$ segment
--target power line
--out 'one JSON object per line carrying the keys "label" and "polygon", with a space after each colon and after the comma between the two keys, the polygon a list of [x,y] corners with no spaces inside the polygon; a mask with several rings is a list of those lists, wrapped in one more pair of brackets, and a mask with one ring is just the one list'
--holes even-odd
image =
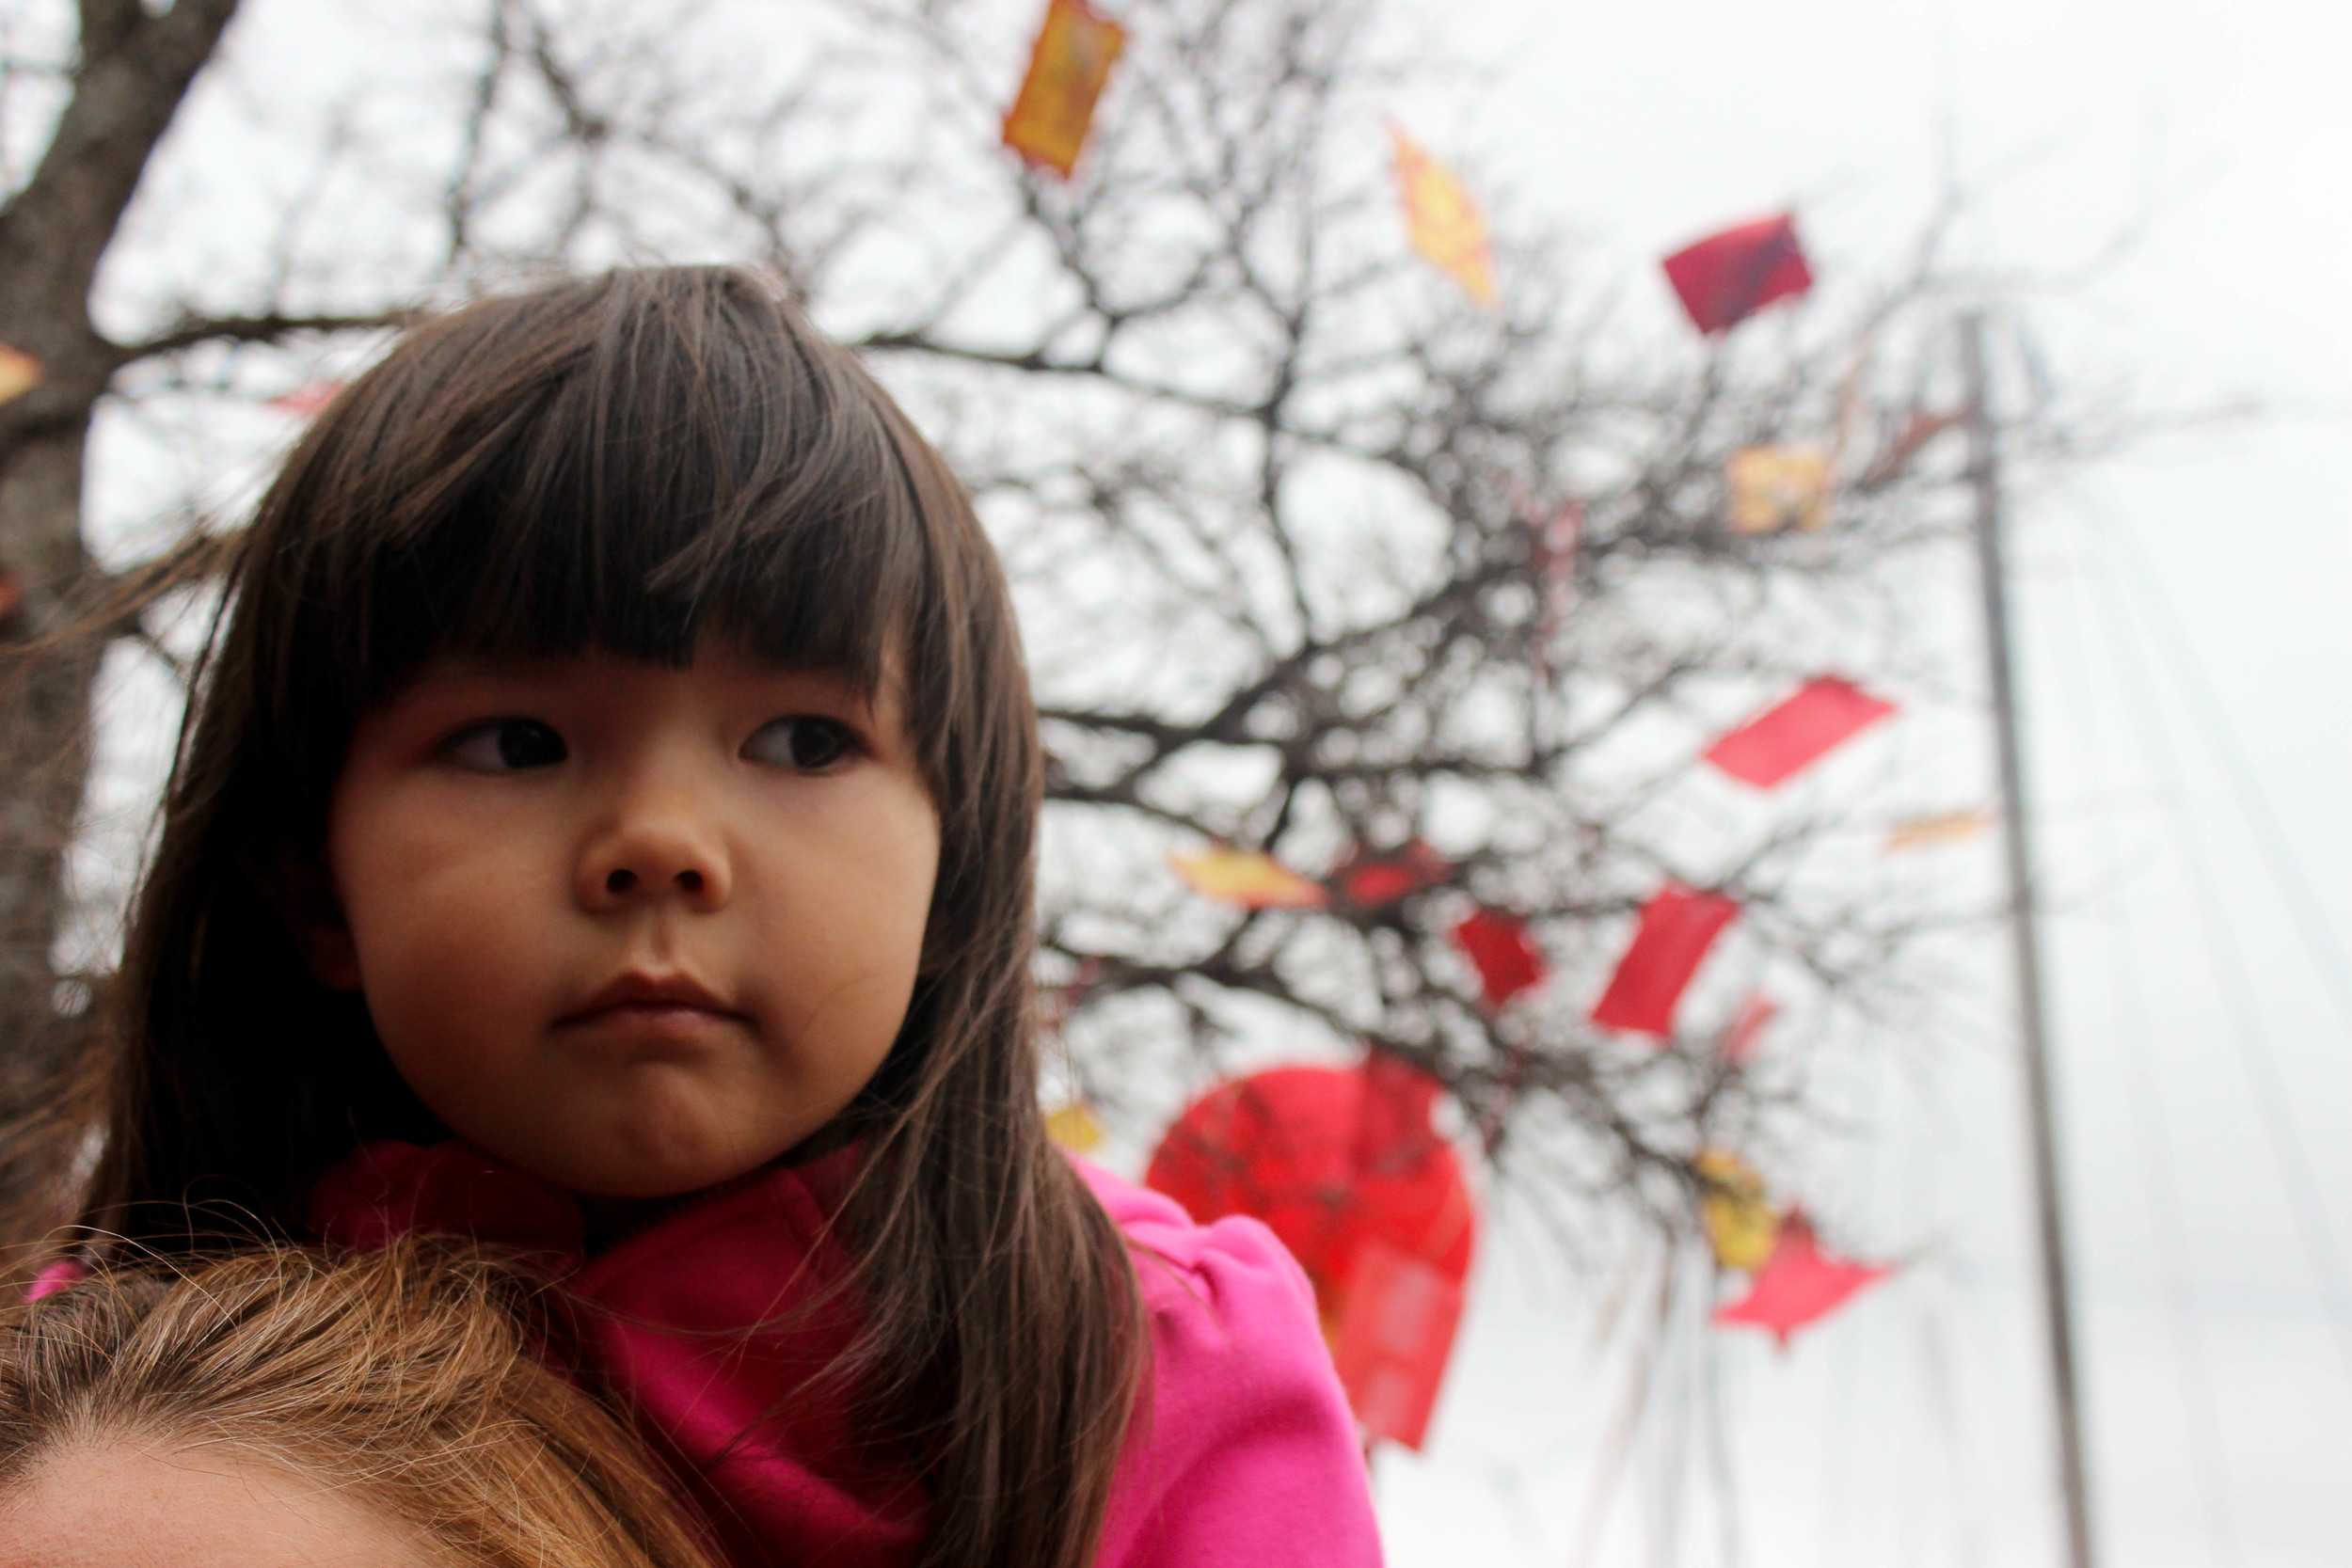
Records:
{"label": "power line", "polygon": [[[2224,765],[2231,788],[2265,856],[2272,875],[2294,906],[2296,929],[2352,1041],[2352,951],[2336,933],[2327,911],[2290,851],[2287,836],[2246,756],[2211,678],[2197,657],[2185,623],[2143,555],[2135,548],[2122,551],[2142,599],[2165,618],[2167,635],[2154,639],[2159,648],[2170,651],[2183,686],[2203,708],[2207,736]],[[2126,543],[2137,544],[2127,532]]]}
{"label": "power line", "polygon": [[[2352,1292],[2346,1292],[2344,1266],[2336,1249],[2315,1175],[2277,1066],[2256,1037],[2253,1026],[2259,1013],[2259,993],[2234,927],[2220,916],[2220,894],[2195,816],[2183,814],[2181,842],[2185,861],[2196,883],[2194,903],[2215,960],[2212,971],[2237,1022],[2232,1036],[2282,1180],[2305,1252],[2319,1284],[2346,1378],[2352,1381]],[[2123,617],[2135,635],[2124,644],[2133,656],[2122,666],[2133,675],[2127,689],[2141,710],[2142,729],[2172,787],[2183,788],[2184,773],[2149,671],[2151,661],[2140,642],[2149,630],[2128,615]],[[2090,579],[2105,586],[2108,578],[2094,573]]]}
{"label": "power line", "polygon": [[[2157,1251],[2169,1261],[2162,1273],[2185,1423],[2216,1566],[2243,1562],[2228,1497],[2226,1458],[2220,1445],[2220,1414],[2201,1338],[2191,1317],[2187,1280],[2179,1261],[2189,1255],[2174,1147],[2167,1129],[2161,1099],[2144,1043],[2155,1037],[2136,956],[2141,952],[2128,896],[2103,899],[2111,988],[2122,1023],[2122,1071],[2135,1137],[2139,1144],[2158,1227]],[[2076,657],[2059,662],[2076,677],[2066,689],[2079,696],[2090,665],[2090,643],[2083,629],[2085,615],[2058,616],[2070,631]],[[2111,755],[2105,742],[2097,701],[2083,700],[2074,709],[2095,767],[2103,768]],[[2115,820],[2103,816],[2096,830],[2103,862],[2121,863]],[[2104,604],[2087,593],[2093,612],[2106,622]],[[2078,555],[2073,576],[2080,586],[2085,569]],[[2107,626],[2109,646],[2118,641],[2111,624]]]}

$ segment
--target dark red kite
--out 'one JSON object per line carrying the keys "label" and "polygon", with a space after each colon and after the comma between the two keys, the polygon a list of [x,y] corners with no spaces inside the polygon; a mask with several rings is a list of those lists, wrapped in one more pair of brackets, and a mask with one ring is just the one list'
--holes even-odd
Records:
{"label": "dark red kite", "polygon": [[1789,697],[1718,739],[1704,754],[1707,760],[1729,776],[1759,788],[1775,787],[1863,730],[1898,712],[1896,705],[1872,696],[1849,682],[1835,676],[1820,676],[1807,682]]}
{"label": "dark red kite", "polygon": [[1662,267],[1688,314],[1703,334],[1722,333],[1765,306],[1806,293],[1814,281],[1789,214],[1786,214],[1735,227],[1703,239],[1663,259]]}
{"label": "dark red kite", "polygon": [[1462,920],[1454,929],[1453,938],[1477,969],[1487,1006],[1499,1009],[1520,992],[1540,983],[1549,975],[1549,964],[1522,919],[1483,907]]}
{"label": "dark red kite", "polygon": [[1661,1037],[1670,1035],[1675,1006],[1718,935],[1739,913],[1738,902],[1722,895],[1693,891],[1670,882],[1645,905],[1636,933],[1591,1016],[1594,1022],[1604,1026]]}
{"label": "dark red kite", "polygon": [[1822,1253],[1809,1221],[1794,1209],[1783,1220],[1772,1258],[1751,1276],[1749,1292],[1739,1301],[1720,1307],[1713,1315],[1717,1324],[1747,1324],[1764,1328],[1774,1334],[1785,1349],[1796,1331],[1830,1314],[1856,1293],[1890,1275],[1890,1267],[1861,1265]]}

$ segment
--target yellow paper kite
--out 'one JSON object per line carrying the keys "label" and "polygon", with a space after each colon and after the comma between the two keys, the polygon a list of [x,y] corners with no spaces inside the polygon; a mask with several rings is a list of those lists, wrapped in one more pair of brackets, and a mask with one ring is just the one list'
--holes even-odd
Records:
{"label": "yellow paper kite", "polygon": [[1126,39],[1122,26],[1096,13],[1087,0],[1049,0],[1022,87],[1002,125],[1002,141],[1030,163],[1070,179],[1087,139],[1096,105]]}
{"label": "yellow paper kite", "polygon": [[1104,1131],[1085,1101],[1073,1101],[1050,1113],[1047,1117],[1047,1129],[1052,1141],[1071,1152],[1085,1154],[1092,1151],[1103,1143]]}
{"label": "yellow paper kite", "polygon": [[1768,1201],[1763,1177],[1738,1156],[1724,1149],[1705,1149],[1695,1159],[1693,1167],[1707,1186],[1702,1198],[1702,1216],[1715,1258],[1722,1268],[1749,1271],[1760,1268],[1771,1257],[1778,1237],[1782,1218]]}
{"label": "yellow paper kite", "polygon": [[1994,814],[1987,808],[1972,809],[1914,817],[1897,823],[1887,835],[1884,847],[1888,853],[1961,842],[1976,836],[1993,825]]}
{"label": "yellow paper kite", "polygon": [[43,368],[40,360],[31,356],[0,342],[0,404],[5,404],[38,387],[43,378]]}
{"label": "yellow paper kite", "polygon": [[1756,447],[1737,451],[1726,462],[1730,526],[1742,534],[1770,533],[1792,525],[1809,531],[1820,528],[1826,520],[1831,462],[1824,453],[1802,449]]}
{"label": "yellow paper kite", "polygon": [[1393,166],[1411,245],[1419,254],[1453,277],[1475,304],[1489,309],[1499,302],[1492,271],[1492,252],[1481,210],[1454,173],[1433,158],[1399,127],[1391,125]]}
{"label": "yellow paper kite", "polygon": [[1264,853],[1220,847],[1187,855],[1170,855],[1169,863],[1192,889],[1203,895],[1252,909],[1323,907],[1327,901],[1327,890],[1289,870]]}

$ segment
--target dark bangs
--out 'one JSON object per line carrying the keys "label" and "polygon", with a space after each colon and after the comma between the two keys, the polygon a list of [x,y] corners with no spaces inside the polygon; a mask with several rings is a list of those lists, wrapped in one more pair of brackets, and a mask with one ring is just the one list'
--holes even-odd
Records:
{"label": "dark bangs", "polygon": [[633,271],[469,308],[416,331],[337,402],[294,457],[262,513],[260,572],[285,643],[256,661],[279,678],[259,705],[316,776],[325,729],[336,752],[358,714],[437,655],[563,655],[592,649],[681,666],[708,634],[781,662],[839,673],[870,694],[895,638],[941,610],[936,553],[897,433],[862,372],[802,324],[788,303],[754,275],[710,267]]}

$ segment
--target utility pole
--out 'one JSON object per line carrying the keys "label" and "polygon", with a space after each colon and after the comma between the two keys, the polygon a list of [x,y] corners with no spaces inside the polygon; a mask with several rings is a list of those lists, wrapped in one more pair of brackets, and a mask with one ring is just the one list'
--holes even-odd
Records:
{"label": "utility pole", "polygon": [[2031,1156],[2069,1568],[2094,1568],[2090,1503],[2056,1127],[2057,1119],[2038,939],[2032,852],[2004,562],[1997,442],[1991,418],[1983,315],[1973,312],[1963,320],[1963,356],[1967,380],[1969,454],[1992,698],[1995,720],[2010,901],[2009,920],[2022,1035],[2022,1064]]}

